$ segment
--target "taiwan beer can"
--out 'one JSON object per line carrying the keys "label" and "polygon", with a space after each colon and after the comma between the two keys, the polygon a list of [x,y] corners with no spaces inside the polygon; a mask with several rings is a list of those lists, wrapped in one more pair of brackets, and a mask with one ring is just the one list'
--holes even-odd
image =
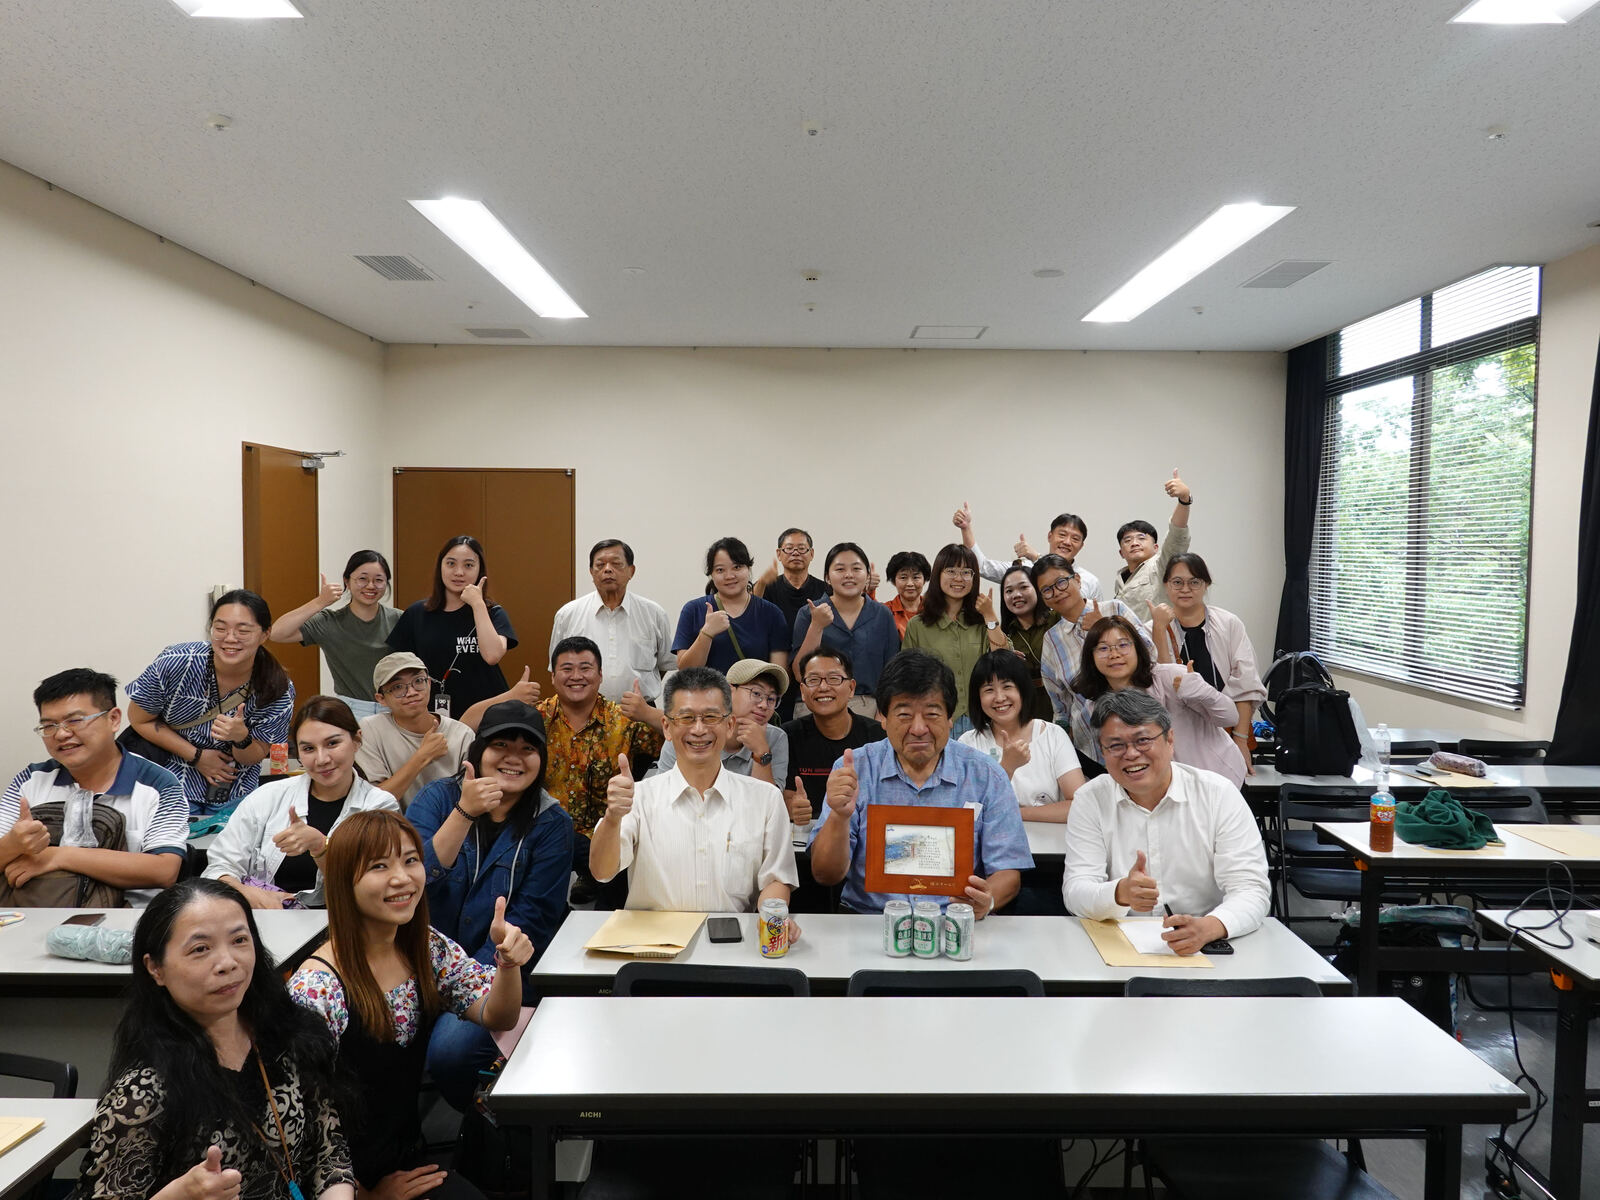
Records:
{"label": "taiwan beer can", "polygon": [[912,950],[912,908],[909,902],[902,900],[890,900],[885,903],[884,910],[883,949],[886,955],[893,957],[905,957],[910,955]]}
{"label": "taiwan beer can", "polygon": [[945,957],[958,961],[966,961],[972,959],[975,924],[975,914],[971,905],[957,902],[948,904],[943,919],[943,938],[942,951]]}
{"label": "taiwan beer can", "polygon": [[917,901],[913,906],[912,929],[912,954],[917,957],[930,959],[940,957],[940,937],[941,915],[939,903],[932,901]]}
{"label": "taiwan beer can", "polygon": [[763,900],[760,906],[758,924],[758,936],[761,956],[767,958],[783,957],[787,953],[789,941],[789,910],[786,901],[774,898]]}

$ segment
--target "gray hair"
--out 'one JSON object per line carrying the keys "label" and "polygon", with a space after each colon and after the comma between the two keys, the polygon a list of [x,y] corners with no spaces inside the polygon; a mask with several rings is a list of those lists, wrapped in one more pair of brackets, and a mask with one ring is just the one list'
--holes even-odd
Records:
{"label": "gray hair", "polygon": [[1090,724],[1091,731],[1097,740],[1102,727],[1114,716],[1130,726],[1156,725],[1163,734],[1172,728],[1171,718],[1162,702],[1146,690],[1134,688],[1125,688],[1108,692],[1097,700],[1093,707]]}
{"label": "gray hair", "polygon": [[716,669],[704,666],[679,669],[668,676],[663,687],[662,706],[663,713],[670,712],[674,697],[680,692],[716,691],[721,694],[725,708],[731,711],[732,705],[731,688],[725,675]]}

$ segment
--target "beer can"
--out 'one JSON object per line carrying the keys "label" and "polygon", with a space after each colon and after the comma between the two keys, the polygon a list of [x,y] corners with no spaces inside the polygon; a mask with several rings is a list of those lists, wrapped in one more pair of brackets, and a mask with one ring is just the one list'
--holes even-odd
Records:
{"label": "beer can", "polygon": [[969,961],[972,957],[975,926],[975,914],[971,905],[957,902],[948,904],[943,919],[943,930],[942,949],[944,956],[956,961]]}
{"label": "beer can", "polygon": [[912,908],[909,902],[901,900],[890,900],[885,903],[884,910],[883,949],[886,955],[893,957],[906,957],[912,953]]}
{"label": "beer can", "polygon": [[918,901],[913,905],[912,928],[912,952],[915,957],[928,959],[937,958],[940,954],[940,936],[941,916],[939,903],[932,901]]}
{"label": "beer can", "polygon": [[787,953],[789,941],[789,912],[787,903],[781,899],[772,898],[763,901],[760,906],[757,926],[760,951],[763,958],[783,957]]}

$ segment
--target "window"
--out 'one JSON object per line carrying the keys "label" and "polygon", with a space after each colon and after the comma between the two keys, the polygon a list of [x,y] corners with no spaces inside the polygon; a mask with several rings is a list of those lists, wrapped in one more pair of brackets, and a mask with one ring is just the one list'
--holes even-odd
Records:
{"label": "window", "polygon": [[1482,702],[1518,709],[1525,698],[1525,655],[1539,292],[1538,267],[1497,267],[1353,325],[1331,337],[1325,431],[1311,565],[1312,648],[1330,665]]}

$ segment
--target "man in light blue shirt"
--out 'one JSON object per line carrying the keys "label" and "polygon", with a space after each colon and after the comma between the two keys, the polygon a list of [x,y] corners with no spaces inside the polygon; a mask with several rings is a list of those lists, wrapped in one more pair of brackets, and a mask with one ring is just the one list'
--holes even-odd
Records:
{"label": "man in light blue shirt", "polygon": [[885,666],[878,683],[879,717],[888,738],[845,753],[828,778],[825,805],[810,842],[813,878],[826,885],[844,882],[842,904],[852,912],[880,912],[888,899],[932,899],[947,905],[951,897],[870,893],[865,888],[866,812],[871,803],[974,808],[974,874],[969,877],[965,895],[980,920],[1017,896],[1021,871],[1034,866],[1015,795],[1003,770],[987,756],[949,739],[956,697],[955,679],[949,667],[929,653],[913,650],[900,653]]}

